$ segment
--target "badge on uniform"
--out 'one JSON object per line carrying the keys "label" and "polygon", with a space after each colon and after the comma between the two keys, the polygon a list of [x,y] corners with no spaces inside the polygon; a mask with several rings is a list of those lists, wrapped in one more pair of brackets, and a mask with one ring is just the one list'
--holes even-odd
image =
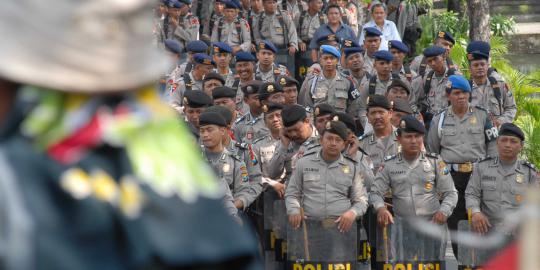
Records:
{"label": "badge on uniform", "polygon": [[247,169],[245,165],[243,165],[240,167],[241,175],[243,182],[248,182],[249,180]]}
{"label": "badge on uniform", "polygon": [[228,164],[224,164],[222,170],[223,168],[223,172],[228,173],[230,169],[230,165]]}
{"label": "badge on uniform", "polygon": [[470,124],[475,125],[477,122],[477,118],[474,116],[473,115],[470,119]]}
{"label": "badge on uniform", "polygon": [[439,171],[444,175],[446,175],[450,172],[449,171],[445,162],[441,160],[440,162],[439,160],[438,167]]}
{"label": "badge on uniform", "polygon": [[272,93],[274,90],[274,89],[273,85],[268,85],[267,90],[268,93]]}
{"label": "badge on uniform", "polygon": [[345,165],[342,167],[342,169],[343,173],[347,174],[351,173],[350,172],[349,166]]}
{"label": "badge on uniform", "polygon": [[519,194],[518,193],[515,197],[516,202],[521,203],[522,201],[522,196]]}
{"label": "badge on uniform", "polygon": [[522,182],[523,184],[524,178],[523,180],[523,176],[522,174],[518,174],[516,177],[516,182],[521,184]]}
{"label": "badge on uniform", "polygon": [[250,140],[251,140],[253,136],[253,132],[251,131],[249,131],[246,136],[247,139]]}
{"label": "badge on uniform", "polygon": [[107,202],[112,203],[116,202],[116,200],[119,194],[119,189],[115,180],[108,174],[102,170],[97,170],[92,172],[91,176],[92,180],[91,182],[95,197],[100,200]]}
{"label": "badge on uniform", "polygon": [[427,160],[424,164],[424,170],[425,172],[429,172],[431,169],[431,165]]}
{"label": "badge on uniform", "polygon": [[129,177],[123,177],[120,183],[120,194],[119,207],[122,213],[126,216],[133,219],[139,217],[141,212],[142,208],[145,201],[144,195],[139,186],[135,181]]}
{"label": "badge on uniform", "polygon": [[280,80],[280,84],[284,86],[286,85],[286,79],[285,78],[281,78]]}
{"label": "badge on uniform", "polygon": [[433,184],[429,182],[425,183],[424,187],[426,191],[431,191],[433,187]]}
{"label": "badge on uniform", "polygon": [[60,180],[60,184],[61,188],[72,196],[76,199],[83,199],[87,197],[92,194],[92,189],[90,181],[90,177],[82,170],[78,168],[72,168],[63,173]]}

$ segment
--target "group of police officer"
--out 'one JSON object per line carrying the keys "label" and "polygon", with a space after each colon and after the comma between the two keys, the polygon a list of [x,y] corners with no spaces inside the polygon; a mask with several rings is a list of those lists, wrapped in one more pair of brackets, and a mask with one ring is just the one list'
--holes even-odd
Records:
{"label": "group of police officer", "polygon": [[[376,222],[381,227],[390,226],[396,217],[418,217],[457,231],[459,221],[469,220],[473,231],[483,234],[495,231],[502,225],[505,214],[521,206],[526,188],[538,185],[537,171],[533,165],[519,158],[525,139],[523,132],[513,122],[517,109],[512,92],[499,74],[490,67],[490,44],[482,41],[470,41],[466,49],[471,78],[464,78],[449,56],[455,41],[450,32],[439,31],[431,45],[407,64],[405,58],[414,54],[406,36],[388,40],[388,29],[372,21],[362,27],[363,13],[390,15],[391,10],[383,3],[375,2],[368,8],[341,1],[324,3],[319,0],[277,2],[273,0],[255,1],[216,0],[212,3],[199,2],[211,12],[201,13],[201,4],[194,3],[190,12],[190,2],[186,0],[166,0],[156,10],[157,41],[178,64],[163,82],[162,95],[178,112],[192,132],[204,155],[223,184],[224,204],[240,223],[254,225],[263,245],[267,244],[267,231],[276,229],[266,223],[287,217],[290,229],[297,229],[314,220],[331,222],[324,227],[344,233],[363,221],[371,246],[375,247]],[[207,24],[198,37],[198,16]],[[409,29],[399,29],[400,35],[413,35]],[[399,6],[396,11],[410,11],[411,7]],[[184,32],[193,28],[193,35],[187,39]],[[458,256],[457,243],[453,243],[454,255]],[[350,21],[351,14],[357,17],[358,21]],[[301,73],[295,66],[304,66]],[[175,21],[185,21],[181,27]]]}

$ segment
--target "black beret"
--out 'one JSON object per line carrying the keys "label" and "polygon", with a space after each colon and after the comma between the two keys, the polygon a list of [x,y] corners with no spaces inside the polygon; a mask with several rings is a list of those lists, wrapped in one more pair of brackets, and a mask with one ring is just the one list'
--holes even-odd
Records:
{"label": "black beret", "polygon": [[412,108],[411,107],[408,101],[405,100],[400,98],[396,98],[393,102],[393,111],[397,111],[402,112],[409,114],[413,114]]}
{"label": "black beret", "polygon": [[449,32],[445,31],[439,31],[437,35],[437,38],[441,38],[450,42],[453,44],[455,44],[455,40],[451,34]]}
{"label": "black beret", "polygon": [[233,115],[231,111],[226,107],[224,106],[216,105],[214,106],[209,107],[204,111],[207,112],[212,112],[217,113],[222,116],[225,120],[227,124],[231,124],[233,120]]}
{"label": "black beret", "polygon": [[402,88],[410,95],[411,90],[408,84],[407,84],[403,81],[399,79],[393,79],[390,85],[388,86],[387,91],[388,91],[392,88],[396,87],[400,87]]}
{"label": "black beret", "polygon": [[218,80],[223,84],[225,84],[225,80],[224,79],[219,73],[215,72],[211,72],[204,76],[203,81],[204,82],[208,81],[213,79]]}
{"label": "black beret", "polygon": [[229,87],[223,86],[221,86],[214,89],[213,88],[212,95],[213,99],[224,98],[236,98],[236,90]]}
{"label": "black beret", "polygon": [[352,116],[346,113],[340,112],[335,114],[332,120],[335,121],[339,121],[344,123],[347,127],[349,129],[354,133],[356,134],[357,130],[356,122]]}
{"label": "black beret", "polygon": [[304,107],[303,107],[299,105],[295,104],[293,105],[289,105],[284,107],[282,111],[282,117],[283,123],[285,127],[289,127],[295,125],[297,122],[302,121],[307,117],[307,113]]}
{"label": "black beret", "polygon": [[210,112],[206,111],[201,114],[199,118],[199,126],[214,125],[216,125],[222,127],[226,127],[227,125],[226,121],[223,116],[215,112]]}
{"label": "black beret", "polygon": [[266,104],[262,106],[263,112],[266,114],[268,114],[278,110],[283,110],[284,106],[278,103],[271,102],[268,104]]}
{"label": "black beret", "polygon": [[186,91],[184,95],[183,104],[192,108],[196,108],[205,107],[212,105],[212,98],[202,91],[196,90],[188,90],[190,91]]}
{"label": "black beret", "polygon": [[241,89],[245,96],[252,94],[258,93],[261,85],[262,83],[262,81],[256,80],[255,80],[247,82],[243,87],[242,85]]}
{"label": "black beret", "polygon": [[427,133],[426,132],[426,130],[423,124],[417,119],[412,115],[406,115],[401,118],[399,126],[399,131],[402,132],[413,132],[423,134]]}
{"label": "black beret", "polygon": [[283,75],[279,75],[281,76],[278,76],[277,81],[282,87],[291,86],[291,85],[295,85],[298,87],[300,87],[299,82],[295,79],[291,77]]}
{"label": "black beret", "polygon": [[473,41],[468,44],[467,49],[467,57],[469,61],[476,60],[485,59],[489,59],[490,54],[490,50],[491,48],[489,43],[482,41]]}
{"label": "black beret", "polygon": [[325,131],[323,132],[329,132],[337,135],[344,140],[346,140],[348,137],[348,129],[346,125],[342,122],[340,121],[332,121],[334,120],[326,122]]}
{"label": "black beret", "polygon": [[526,140],[525,139],[525,136],[521,129],[519,127],[512,123],[505,123],[500,126],[498,134],[500,136],[513,136],[518,138],[522,141]]}
{"label": "black beret", "polygon": [[316,105],[314,109],[314,114],[315,118],[319,116],[328,115],[332,115],[336,113],[335,109],[330,105],[327,103],[320,103]]}
{"label": "black beret", "polygon": [[392,109],[392,105],[385,96],[379,95],[372,95],[368,97],[367,107],[368,109],[374,107],[381,107],[388,110]]}
{"label": "black beret", "polygon": [[283,92],[283,89],[279,84],[275,83],[266,82],[262,84],[261,85],[258,92],[259,94],[259,100],[265,100],[272,94],[279,92]]}

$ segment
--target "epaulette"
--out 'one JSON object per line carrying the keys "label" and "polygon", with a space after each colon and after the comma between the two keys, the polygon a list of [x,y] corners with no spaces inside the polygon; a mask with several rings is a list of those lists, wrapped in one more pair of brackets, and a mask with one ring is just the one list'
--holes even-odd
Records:
{"label": "epaulette", "polygon": [[533,166],[535,165],[527,161],[523,161],[522,164],[528,167],[535,172],[537,172],[537,170],[535,166]]}
{"label": "epaulette", "polygon": [[253,140],[252,143],[253,145],[267,138],[267,136],[262,136],[264,137],[260,137]]}
{"label": "epaulette", "polygon": [[430,158],[438,159],[439,158],[439,154],[435,153],[426,153],[425,155]]}
{"label": "epaulette", "polygon": [[281,75],[281,71],[282,73],[281,68],[279,65],[278,67],[273,70],[275,71],[273,71],[275,75]]}
{"label": "epaulette", "polygon": [[369,137],[370,135],[371,137],[371,133],[367,133],[365,134],[364,134],[358,137],[359,142],[360,141],[364,140],[364,139]]}
{"label": "epaulette", "polygon": [[396,158],[398,156],[396,155],[392,155],[390,156],[386,156],[384,159],[384,161],[388,161]]}
{"label": "epaulette", "polygon": [[306,150],[307,151],[308,150],[312,150],[313,149],[322,146],[319,144],[314,144],[309,146],[308,146]]}
{"label": "epaulette", "polygon": [[477,109],[487,112],[488,111],[484,108],[478,105],[473,106]]}
{"label": "epaulette", "polygon": [[247,115],[248,114],[244,115],[240,117],[235,120],[235,124],[237,124],[244,120]]}
{"label": "epaulette", "polygon": [[443,113],[444,111],[445,113],[448,109],[449,108],[444,108],[446,109],[443,109],[435,113],[433,116],[434,117]]}
{"label": "epaulette", "polygon": [[351,76],[351,74],[349,70],[346,70],[344,69],[340,71],[340,72],[342,76],[347,77]]}
{"label": "epaulette", "polygon": [[229,157],[230,156],[237,161],[243,161],[243,158],[238,155],[235,153],[229,153]]}
{"label": "epaulette", "polygon": [[239,148],[243,150],[244,150],[248,149],[248,145],[249,144],[245,143],[236,142],[235,145],[235,147]]}
{"label": "epaulette", "polygon": [[359,163],[354,159],[355,158],[350,157],[347,155],[343,155],[344,158],[349,161],[353,162],[355,164]]}
{"label": "epaulette", "polygon": [[485,162],[483,161],[488,161],[494,159],[490,156],[486,156],[481,159],[477,161],[479,162],[477,163]]}
{"label": "epaulette", "polygon": [[358,147],[358,151],[359,151],[364,154],[364,155],[369,157],[369,155],[362,147]]}

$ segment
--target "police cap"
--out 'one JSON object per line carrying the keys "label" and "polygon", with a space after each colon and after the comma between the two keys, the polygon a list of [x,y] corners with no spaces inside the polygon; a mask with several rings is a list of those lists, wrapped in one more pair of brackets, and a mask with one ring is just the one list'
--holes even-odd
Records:
{"label": "police cap", "polygon": [[485,59],[489,59],[490,54],[490,50],[491,48],[489,43],[482,41],[473,41],[468,44],[467,49],[467,57],[469,61],[476,60]]}
{"label": "police cap", "polygon": [[342,122],[340,121],[336,121],[332,120],[327,122],[325,128],[324,133],[329,132],[337,135],[344,140],[347,140],[348,136],[348,129],[346,125]]}
{"label": "police cap", "polygon": [[221,86],[214,89],[213,88],[212,95],[213,99],[224,98],[233,98],[233,100],[236,96],[236,90],[232,88],[225,86]]}
{"label": "police cap", "polygon": [[365,36],[368,37],[378,37],[382,36],[382,32],[376,28],[374,27],[366,27],[364,28]]}
{"label": "police cap", "polygon": [[368,101],[367,108],[379,107],[383,108],[387,110],[391,110],[392,109],[392,105],[389,101],[385,96],[375,94],[368,97]]}
{"label": "police cap", "polygon": [[317,44],[321,45],[328,44],[335,42],[335,43],[339,43],[339,40],[335,34],[329,34],[331,35],[322,36],[320,37],[316,40]]}
{"label": "police cap", "polygon": [[321,45],[320,48],[320,53],[321,55],[325,54],[329,54],[339,59],[340,59],[341,55],[339,51],[335,47],[328,45]]}
{"label": "police cap", "polygon": [[413,114],[413,111],[408,101],[405,100],[400,98],[396,98],[393,102],[393,111],[401,112],[409,114]]}
{"label": "police cap", "polygon": [[270,41],[268,40],[263,40],[259,42],[257,48],[259,51],[262,50],[271,50],[275,55],[278,51],[277,47]]}
{"label": "police cap", "polygon": [[247,82],[243,87],[242,85],[241,89],[245,96],[258,93],[261,86],[262,82],[257,80]]}
{"label": "police cap", "polygon": [[200,127],[208,125],[216,125],[222,127],[227,127],[227,125],[226,121],[223,116],[218,113],[205,111],[206,112],[201,113],[200,117],[199,118],[199,125]]}
{"label": "police cap", "polygon": [[451,93],[452,89],[458,89],[463,91],[464,92],[472,92],[472,90],[468,80],[464,77],[460,75],[452,75],[448,77],[448,84],[446,89],[447,93]]}
{"label": "police cap", "polygon": [[204,111],[207,112],[213,112],[218,114],[222,116],[225,120],[227,125],[233,124],[232,123],[233,119],[233,115],[232,113],[227,107],[219,105],[216,105],[209,107]]}
{"label": "police cap", "polygon": [[191,91],[186,91],[184,95],[184,104],[189,107],[194,108],[206,107],[212,105],[212,99],[207,94],[202,91],[194,90],[189,90]]}
{"label": "police cap", "polygon": [[348,48],[345,48],[344,50],[345,58],[347,58],[352,55],[356,53],[363,53],[364,51],[362,47],[352,47]]}
{"label": "police cap", "polygon": [[416,133],[425,134],[426,132],[425,126],[417,119],[412,115],[406,115],[401,118],[399,126],[399,131],[402,132]]}
{"label": "police cap", "polygon": [[373,56],[376,59],[374,60],[392,61],[394,57],[393,58],[393,54],[386,50],[379,50],[374,53]]}
{"label": "police cap", "polygon": [[348,129],[352,131],[355,135],[357,131],[356,121],[355,123],[354,117],[349,114],[341,112],[339,112],[334,115],[332,120],[335,121],[340,121],[344,123]]}
{"label": "police cap", "polygon": [[432,57],[442,55],[444,54],[446,50],[443,48],[439,46],[434,46],[436,45],[432,46],[431,46],[425,49],[424,48],[423,55],[426,57]]}
{"label": "police cap", "polygon": [[209,55],[202,53],[195,53],[192,58],[194,63],[196,64],[211,65],[215,66],[215,63],[213,59]]}
{"label": "police cap", "polygon": [[213,53],[232,53],[233,51],[232,47],[226,43],[222,42],[215,42],[212,44],[213,48]]}
{"label": "police cap", "polygon": [[223,0],[222,2],[225,6],[225,8],[232,9],[240,9],[240,5],[239,7],[236,2],[232,0]]}
{"label": "police cap", "polygon": [[397,87],[402,88],[406,91],[409,96],[411,91],[410,86],[400,79],[393,79],[391,83],[387,88],[387,92],[388,91],[393,88]]}
{"label": "police cap", "polygon": [[332,115],[336,113],[335,109],[330,105],[327,103],[320,103],[316,105],[314,109],[314,117],[316,118],[320,116],[328,115]]}
{"label": "police cap", "polygon": [[168,7],[171,8],[180,8],[184,6],[186,4],[177,0],[171,0],[169,1],[168,2]]}
{"label": "police cap", "polygon": [[173,53],[180,54],[182,51],[181,45],[177,40],[171,39],[166,39],[164,42],[165,48],[169,51]]}
{"label": "police cap", "polygon": [[298,87],[300,87],[300,86],[299,82],[295,79],[291,77],[285,75],[281,75],[277,77],[277,82],[283,87],[295,85]]}
{"label": "police cap", "polygon": [[518,138],[522,141],[526,140],[525,139],[525,136],[522,130],[516,125],[512,123],[505,123],[500,126],[498,134],[500,138],[500,136],[513,136]]}
{"label": "police cap", "polygon": [[209,73],[203,77],[203,83],[207,81],[212,80],[212,79],[220,81],[223,84],[225,84],[225,80],[224,79],[219,73],[215,72],[211,72]]}
{"label": "police cap", "polygon": [[235,58],[236,62],[256,62],[256,58],[250,53],[242,51],[238,51],[240,52],[237,52]]}
{"label": "police cap", "polygon": [[270,95],[275,94],[273,93],[283,92],[283,88],[278,84],[277,83],[265,82],[266,83],[262,83],[260,87],[258,92],[259,94],[259,100],[266,100]]}
{"label": "police cap", "polygon": [[264,114],[268,114],[279,110],[283,110],[284,106],[278,103],[271,102],[262,106]]}
{"label": "police cap", "polygon": [[360,46],[355,40],[349,39],[343,39],[341,43],[342,47],[343,48],[360,47]]}
{"label": "police cap", "polygon": [[193,53],[206,53],[208,48],[208,45],[204,42],[200,40],[194,40],[196,41],[191,41],[187,43],[186,48],[187,51]]}
{"label": "police cap", "polygon": [[398,40],[391,40],[388,45],[389,49],[390,49],[394,48],[403,53],[408,53],[409,51],[409,50],[408,46],[404,43]]}
{"label": "police cap", "polygon": [[455,40],[451,34],[449,32],[445,31],[439,31],[436,38],[441,38],[450,42],[453,44],[455,44]]}
{"label": "police cap", "polygon": [[296,104],[292,104],[294,105],[289,105],[284,107],[282,111],[282,117],[283,125],[286,127],[290,127],[296,124],[297,122],[302,121],[307,117],[307,113],[305,109],[301,106]]}

